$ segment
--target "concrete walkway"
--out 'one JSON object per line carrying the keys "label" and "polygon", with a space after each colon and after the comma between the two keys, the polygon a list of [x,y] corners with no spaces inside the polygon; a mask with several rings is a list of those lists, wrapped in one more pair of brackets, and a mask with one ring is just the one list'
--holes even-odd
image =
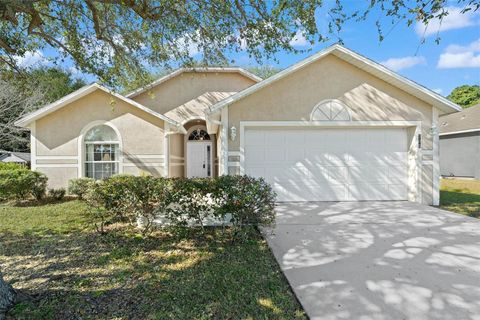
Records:
{"label": "concrete walkway", "polygon": [[277,208],[277,225],[273,228],[264,230],[268,243],[298,298],[311,319],[480,319],[480,220],[409,202],[346,202],[340,203],[296,203],[280,204]]}

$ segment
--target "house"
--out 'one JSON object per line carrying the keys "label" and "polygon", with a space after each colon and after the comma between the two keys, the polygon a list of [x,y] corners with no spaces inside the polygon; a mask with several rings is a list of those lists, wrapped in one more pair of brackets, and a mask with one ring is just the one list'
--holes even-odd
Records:
{"label": "house", "polygon": [[480,179],[480,103],[457,113],[443,116],[440,119],[440,168],[442,176],[466,177],[471,178]]}
{"label": "house", "polygon": [[22,152],[5,152],[7,153],[0,154],[0,162],[9,163],[15,163],[20,164],[26,166],[30,166],[30,153]]}
{"label": "house", "polygon": [[210,177],[227,174],[245,174],[264,177],[277,192],[279,201],[322,201],[407,200],[430,204],[439,204],[438,116],[461,110],[458,106],[439,95],[336,43],[327,48],[263,81],[245,70],[234,68],[181,69],[125,96],[112,92],[97,84],[85,87],[19,120],[16,125],[31,128],[32,169],[44,172],[53,187],[65,186],[69,179],[86,176],[100,178],[119,173],[139,174],[143,172],[170,177]]}

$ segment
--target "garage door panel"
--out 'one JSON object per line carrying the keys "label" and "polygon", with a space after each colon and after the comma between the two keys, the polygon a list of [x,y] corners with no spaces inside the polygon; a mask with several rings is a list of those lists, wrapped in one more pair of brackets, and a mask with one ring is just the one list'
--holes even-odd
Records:
{"label": "garage door panel", "polygon": [[246,130],[244,134],[245,134],[245,146],[264,146],[265,144],[265,134],[263,131],[259,130]]}
{"label": "garage door panel", "polygon": [[[247,127],[245,137],[245,173],[264,177],[277,192],[279,201],[307,201],[406,200],[408,195],[407,178],[407,149],[406,130],[397,128],[315,129],[296,129],[288,128],[252,129],[253,134],[246,134],[250,131]],[[258,139],[255,141],[248,141],[248,139]]]}
{"label": "garage door panel", "polygon": [[282,146],[266,146],[265,149],[265,161],[270,162],[281,162],[286,160],[286,152],[287,150]]}
{"label": "garage door panel", "polygon": [[408,196],[408,188],[406,184],[405,183],[402,183],[398,184],[389,184],[388,187],[389,195],[389,199],[394,200],[403,200],[407,198]]}
{"label": "garage door panel", "polygon": [[265,144],[268,145],[272,146],[273,145],[278,146],[282,146],[286,143],[285,138],[285,133],[281,131],[274,130],[270,130],[265,132]]}
{"label": "garage door panel", "polygon": [[358,201],[365,200],[389,200],[388,195],[388,184],[364,183],[358,183],[353,185],[349,185],[349,197],[348,195],[349,200],[354,200]]}
{"label": "garage door panel", "polygon": [[387,166],[369,166],[365,165],[363,166],[353,166],[348,168],[349,178],[348,182],[353,184],[357,183],[370,182],[375,182],[388,183],[387,178]]}
{"label": "garage door panel", "polygon": [[304,160],[305,158],[305,150],[304,146],[300,143],[297,142],[289,148],[287,150],[286,157],[286,161],[291,162],[299,162]]}

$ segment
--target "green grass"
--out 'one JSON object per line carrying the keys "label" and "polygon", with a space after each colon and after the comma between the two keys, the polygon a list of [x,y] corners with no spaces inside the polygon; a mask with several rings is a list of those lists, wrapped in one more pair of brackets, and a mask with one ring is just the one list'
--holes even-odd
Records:
{"label": "green grass", "polygon": [[440,207],[447,210],[470,216],[478,218],[480,217],[480,180],[450,179],[441,179],[440,203]]}
{"label": "green grass", "polygon": [[84,215],[85,207],[82,202],[72,201],[63,203],[40,206],[20,207],[5,206],[0,208],[0,267],[6,279],[16,288],[30,295],[32,299],[17,305],[10,313],[13,318],[24,319],[94,318],[137,319],[305,319],[306,317],[287,284],[264,240],[257,234],[245,243],[235,244],[225,240],[229,237],[229,230],[223,233],[218,229],[210,229],[205,236],[193,231],[189,236],[179,237],[164,231],[158,231],[149,236],[142,236],[135,229],[128,227],[119,227],[107,235],[99,235],[90,228]]}

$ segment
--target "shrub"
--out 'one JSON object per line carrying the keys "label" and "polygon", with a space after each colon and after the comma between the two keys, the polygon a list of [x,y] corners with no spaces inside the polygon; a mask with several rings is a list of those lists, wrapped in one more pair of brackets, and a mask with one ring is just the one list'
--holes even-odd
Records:
{"label": "shrub", "polygon": [[131,195],[128,199],[131,201],[130,206],[133,210],[136,218],[142,220],[143,230],[145,233],[150,231],[154,221],[157,217],[159,212],[164,212],[169,202],[171,190],[172,180],[163,178],[157,178],[150,176],[139,176],[137,177],[133,177],[130,181]]}
{"label": "shrub", "polygon": [[41,200],[45,194],[47,182],[47,177],[42,173],[25,169],[15,169],[11,170],[0,170],[0,197],[4,199],[14,199],[18,200],[25,199],[30,196],[34,196],[37,200]]}
{"label": "shrub", "polygon": [[134,176],[118,175],[107,179],[97,181],[91,184],[85,197],[90,209],[89,211],[93,219],[98,231],[103,233],[105,225],[118,221],[128,221],[133,222],[133,213],[130,206],[131,204],[131,180]]}
{"label": "shrub", "polygon": [[247,176],[221,176],[216,179],[216,195],[219,199],[220,207],[216,210],[216,214],[219,218],[224,219],[229,215],[231,216],[230,221],[234,229],[234,235],[239,238],[244,238],[248,229],[244,227],[252,226],[269,225],[273,223],[275,219],[275,212],[274,210],[276,195],[269,184],[262,178],[255,178]]}
{"label": "shrub", "polygon": [[92,209],[91,214],[96,221],[97,229],[104,233],[104,226],[109,223],[116,221],[128,221],[132,223],[141,220],[144,228],[144,233],[150,231],[158,212],[165,210],[169,198],[170,180],[163,178],[155,178],[151,176],[140,176],[119,175],[91,184],[86,199]]}
{"label": "shrub", "polygon": [[31,189],[31,193],[35,198],[36,200],[40,200],[45,196],[47,185],[48,180],[47,176],[42,173],[35,171],[28,171],[33,174],[33,179]]}
{"label": "shrub", "polygon": [[91,178],[78,178],[74,179],[71,179],[69,182],[68,189],[68,193],[71,194],[76,195],[79,199],[83,199],[87,193],[90,187],[94,184],[95,180]]}
{"label": "shrub", "polygon": [[48,194],[51,198],[57,201],[63,200],[64,197],[66,193],[66,191],[64,188],[60,188],[56,189],[52,188],[53,189],[49,189]]}
{"label": "shrub", "polygon": [[154,221],[159,215],[163,215],[173,227],[184,227],[194,223],[203,229],[207,220],[213,218],[231,223],[234,229],[234,235],[236,239],[243,239],[248,235],[248,231],[252,226],[267,225],[273,223],[275,217],[274,206],[276,196],[269,184],[262,179],[258,179],[246,176],[224,176],[213,179],[209,178],[201,179],[177,179],[157,178],[150,176],[133,176],[119,175],[100,181],[88,183],[88,191],[85,198],[89,204],[91,215],[94,219],[97,230],[104,232],[104,225],[118,221],[143,222],[144,232],[150,231]]}
{"label": "shrub", "polygon": [[16,163],[8,163],[0,162],[0,170],[10,170],[25,169],[29,169],[24,166],[20,164]]}
{"label": "shrub", "polygon": [[174,179],[172,185],[172,190],[170,193],[169,204],[165,212],[166,217],[174,226],[187,226],[191,221],[199,225],[203,228],[205,223],[205,219],[211,216],[215,216],[216,206],[216,200],[213,196],[215,189],[215,179],[204,178],[202,179]]}

